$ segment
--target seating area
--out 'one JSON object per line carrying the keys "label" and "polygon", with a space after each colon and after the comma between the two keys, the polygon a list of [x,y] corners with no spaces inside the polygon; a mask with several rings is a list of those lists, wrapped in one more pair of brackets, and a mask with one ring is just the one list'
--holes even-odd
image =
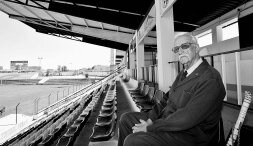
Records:
{"label": "seating area", "polygon": [[[37,145],[42,146],[47,145],[57,145],[61,146],[68,145],[73,145],[76,138],[81,130],[85,125],[91,114],[96,107],[99,100],[100,100],[101,94],[107,93],[104,102],[99,115],[97,119],[97,122],[94,128],[94,134],[100,137],[99,139],[103,138],[108,139],[111,135],[112,137],[117,117],[115,113],[117,108],[116,107],[116,90],[115,81],[110,84],[106,84],[105,84],[100,87],[89,94],[81,97],[81,98],[69,104],[69,106],[64,107],[54,114],[47,116],[46,120],[42,120],[39,124],[18,135],[10,140],[5,142],[3,146],[11,145],[18,146],[33,146]],[[109,89],[106,93],[105,89],[108,89],[107,85],[109,85]],[[104,129],[104,127],[109,127],[107,128]]]}
{"label": "seating area", "polygon": [[143,82],[138,82],[138,87],[135,89],[128,90],[132,98],[136,105],[142,112],[146,112],[152,109],[152,105],[153,107],[154,105],[162,102],[166,102],[165,99],[163,99],[164,92],[160,90],[155,88],[155,87],[150,86],[150,84],[146,84]]}
{"label": "seating area", "polygon": [[[143,81],[139,81],[136,89],[124,90],[122,85],[127,83],[122,80],[122,84],[118,81],[113,80],[107,84],[102,85],[92,91],[91,93],[84,95],[79,99],[74,101],[54,114],[48,116],[46,120],[42,120],[39,124],[29,129],[3,144],[5,146],[9,145],[20,146],[47,146],[54,145],[61,146],[84,145],[89,145],[93,146],[105,142],[115,142],[117,139],[117,120],[121,114],[131,111],[129,107],[127,108],[123,106],[128,106],[127,99],[122,101],[122,97],[124,92],[128,94],[128,99],[132,100],[131,105],[135,104],[135,108],[140,110],[142,112],[147,112],[156,104],[163,104],[167,101],[164,98],[164,92]],[[241,134],[242,136],[241,140],[246,141],[244,137],[245,133],[252,135],[252,128],[250,127],[244,126]],[[221,127],[219,135],[224,135],[222,139],[228,135],[223,130],[223,126],[227,124],[223,123],[221,119]],[[85,132],[87,137],[83,136]],[[92,130],[87,130],[88,128]]]}
{"label": "seating area", "polygon": [[117,109],[116,104],[117,106],[116,95],[116,86],[114,81],[114,84],[110,86],[102,105],[94,127],[93,130],[93,132],[90,138],[90,141],[94,142],[95,141],[102,141],[110,139],[114,134],[116,123],[117,117],[116,113]]}

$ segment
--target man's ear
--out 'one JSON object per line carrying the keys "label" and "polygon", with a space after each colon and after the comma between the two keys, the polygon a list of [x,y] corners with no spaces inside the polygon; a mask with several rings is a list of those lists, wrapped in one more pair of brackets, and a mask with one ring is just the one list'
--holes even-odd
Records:
{"label": "man's ear", "polygon": [[199,53],[200,52],[200,48],[198,44],[194,44],[195,49],[196,53]]}

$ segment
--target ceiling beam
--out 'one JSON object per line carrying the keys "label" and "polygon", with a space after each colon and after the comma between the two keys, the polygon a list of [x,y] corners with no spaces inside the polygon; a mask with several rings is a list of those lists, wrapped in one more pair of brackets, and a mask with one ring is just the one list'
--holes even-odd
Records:
{"label": "ceiling beam", "polygon": [[[124,33],[114,31],[104,30],[93,28],[88,28],[80,26],[77,26],[73,25],[72,27],[72,31],[78,33],[87,35],[99,38],[103,38],[109,40],[126,44],[128,44],[130,39],[132,38],[134,34]],[[148,44],[156,44],[156,38],[154,38],[146,37],[144,41]]]}

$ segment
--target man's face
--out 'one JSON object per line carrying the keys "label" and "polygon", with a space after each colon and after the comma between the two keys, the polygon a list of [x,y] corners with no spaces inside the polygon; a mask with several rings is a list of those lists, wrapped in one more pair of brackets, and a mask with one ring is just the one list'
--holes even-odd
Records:
{"label": "man's face", "polygon": [[195,59],[197,51],[196,48],[196,44],[192,43],[191,42],[190,38],[189,38],[185,36],[180,36],[182,37],[178,37],[175,41],[175,45],[173,46],[178,47],[178,50],[175,50],[174,53],[176,53],[178,56],[180,63],[185,64],[189,64],[187,65],[191,64],[191,62]]}

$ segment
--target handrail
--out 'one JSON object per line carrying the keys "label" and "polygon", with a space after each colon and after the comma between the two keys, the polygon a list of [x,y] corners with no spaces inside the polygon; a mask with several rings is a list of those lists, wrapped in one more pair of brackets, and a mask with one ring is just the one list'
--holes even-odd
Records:
{"label": "handrail", "polygon": [[[58,101],[51,105],[41,110],[36,114],[38,114],[47,110],[62,102],[68,102],[65,100],[68,100],[68,98],[69,98],[73,95],[78,94],[80,92],[81,92],[85,91],[86,92],[82,94],[84,94],[88,91],[87,90],[91,88],[91,87],[96,88],[92,86],[98,86],[100,81],[102,82],[103,80],[108,81],[106,80],[110,80],[109,79],[105,80],[106,78],[108,78],[118,71],[121,70],[127,66],[123,65],[119,66],[121,67],[117,67],[117,69],[113,71],[113,72],[102,79],[101,79],[97,82],[86,87],[84,87],[84,88],[77,91]],[[73,98],[72,99],[75,99],[77,97],[79,96],[77,96]],[[100,85],[102,84],[101,82]],[[69,100],[72,100],[70,99]]]}

